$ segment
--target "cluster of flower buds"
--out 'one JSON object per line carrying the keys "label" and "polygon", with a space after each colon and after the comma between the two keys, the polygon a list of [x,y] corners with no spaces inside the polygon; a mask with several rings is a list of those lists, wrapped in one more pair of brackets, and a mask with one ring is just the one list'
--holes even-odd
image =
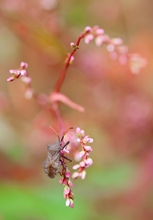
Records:
{"label": "cluster of flower buds", "polygon": [[21,79],[26,85],[25,98],[29,99],[32,98],[34,93],[32,88],[31,87],[31,80],[32,82],[31,76],[30,78],[27,71],[28,65],[28,64],[24,62],[21,62],[20,64],[20,68],[18,69],[14,69],[16,70],[12,69],[10,70],[10,74],[13,75],[6,80],[9,82],[11,82],[20,77]]}
{"label": "cluster of flower buds", "polygon": [[[66,200],[66,206],[68,206],[72,208],[74,207],[74,196],[72,191],[73,185],[72,181],[70,179],[71,174],[69,170],[68,169],[66,162],[65,164],[65,159],[72,161],[69,158],[65,157],[64,153],[74,153],[74,158],[77,162],[79,159],[79,163],[72,167],[74,168],[72,169],[77,170],[72,175],[72,179],[77,179],[79,176],[81,179],[85,179],[86,173],[86,168],[92,165],[93,163],[92,159],[88,157],[90,156],[89,155],[92,150],[91,146],[88,144],[93,142],[93,139],[88,136],[90,135],[85,135],[85,132],[79,128],[77,128],[75,133],[72,131],[65,134],[63,139],[64,143],[69,143],[67,146],[60,151],[61,155],[60,164],[61,165],[60,180],[59,179],[60,184],[64,185],[64,197]],[[78,148],[81,144],[81,150],[79,153]]]}
{"label": "cluster of flower buds", "polygon": [[73,184],[70,179],[70,172],[67,167],[64,163],[61,163],[62,167],[62,169],[61,174],[60,172],[61,177],[59,181],[60,184],[64,185],[64,197],[66,200],[66,206],[68,206],[72,208],[74,207],[74,196],[71,188],[73,187]]}
{"label": "cluster of flower buds", "polygon": [[87,26],[84,31],[86,33],[87,33],[84,40],[86,44],[90,43],[91,41],[95,40],[95,44],[98,46],[105,44],[106,46],[107,51],[109,52],[112,59],[118,59],[121,65],[128,63],[131,71],[132,73],[137,74],[139,73],[141,69],[145,67],[147,63],[146,59],[145,59],[138,54],[129,53],[128,51],[128,47],[124,45],[122,39],[120,38],[112,38],[105,34],[104,30],[99,28],[98,26],[95,26],[92,28],[88,26]]}
{"label": "cluster of flower buds", "polygon": [[23,81],[27,83],[31,82],[31,78],[28,76],[27,67],[28,69],[28,64],[24,62],[21,62],[20,64],[20,68],[15,70],[13,69],[12,69],[9,71],[12,76],[7,79],[8,83],[9,82],[13,81],[21,76],[22,78],[21,77],[22,81]]}
{"label": "cluster of flower buds", "polygon": [[81,160],[78,164],[74,165],[73,168],[74,170],[78,170],[72,174],[72,178],[75,179],[77,179],[79,176],[81,179],[85,179],[86,175],[86,168],[87,168],[93,164],[93,161],[90,157],[89,159],[89,155],[92,150],[91,146],[88,145],[93,142],[93,139],[88,136],[90,135],[85,135],[85,134],[84,130],[82,130],[79,128],[76,129],[77,139],[78,143],[80,144],[82,148],[80,152],[79,151],[79,156]]}

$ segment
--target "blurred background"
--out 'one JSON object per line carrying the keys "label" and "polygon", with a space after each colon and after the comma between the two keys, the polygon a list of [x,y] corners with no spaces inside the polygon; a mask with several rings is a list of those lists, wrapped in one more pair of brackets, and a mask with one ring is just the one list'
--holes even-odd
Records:
{"label": "blurred background", "polygon": [[[153,85],[153,61],[153,23],[153,1],[149,0],[63,0],[0,0],[0,7],[0,220],[55,220],[59,219],[84,220],[94,219],[99,220],[153,220]],[[60,132],[57,120],[53,113],[44,110],[33,100],[24,99],[25,85],[20,79],[8,84],[6,80],[9,76],[9,70],[18,68],[21,61],[27,62],[29,75],[32,79],[32,85],[35,91],[49,95],[53,88],[63,66],[66,55],[71,49],[70,42],[74,42],[86,26],[94,26],[95,24],[104,29],[107,34],[112,37],[121,37],[129,48],[130,53],[137,52],[148,60],[148,66],[138,75],[133,75],[127,65],[121,67],[117,60],[112,60],[104,47],[96,47],[94,43],[87,45],[81,42],[80,49],[76,52],[74,63],[69,68],[65,82],[62,88],[62,92],[74,101],[85,107],[86,113],[77,112],[62,104],[60,106],[61,114],[66,127],[80,127],[95,140],[92,145],[93,149],[91,156],[94,162],[93,166],[87,170],[87,176],[84,181],[78,180],[74,182],[75,205],[74,209],[65,206],[65,201],[63,197],[63,187],[59,183],[59,176],[52,180],[48,178],[43,171],[42,165],[46,155],[46,145],[55,141],[57,136],[48,128],[48,123]]]}

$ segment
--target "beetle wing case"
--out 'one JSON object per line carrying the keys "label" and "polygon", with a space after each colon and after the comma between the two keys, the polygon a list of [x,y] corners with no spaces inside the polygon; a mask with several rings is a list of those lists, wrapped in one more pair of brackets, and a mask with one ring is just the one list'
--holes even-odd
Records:
{"label": "beetle wing case", "polygon": [[60,154],[61,144],[59,140],[58,142],[52,145],[48,145],[47,147],[48,153],[46,160],[45,160],[43,165],[44,171],[50,178],[54,178],[58,173],[60,168],[60,160],[61,152]]}
{"label": "beetle wing case", "polygon": [[[69,144],[69,140],[63,147],[62,144],[62,143],[64,136],[69,129],[71,129],[70,127],[64,134],[60,140],[60,138],[57,134],[58,140],[59,141],[54,144],[47,145],[48,154],[46,159],[43,164],[44,172],[51,178],[53,178],[59,173],[60,167],[61,149],[62,150]],[[68,160],[71,161],[71,160],[67,158],[62,155],[62,157],[63,157]]]}

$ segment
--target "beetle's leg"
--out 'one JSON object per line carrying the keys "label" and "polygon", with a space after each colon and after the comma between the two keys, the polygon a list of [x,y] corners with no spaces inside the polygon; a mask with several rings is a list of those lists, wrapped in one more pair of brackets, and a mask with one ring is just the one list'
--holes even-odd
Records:
{"label": "beetle's leg", "polygon": [[63,146],[62,147],[61,149],[63,150],[70,142],[69,141]]}
{"label": "beetle's leg", "polygon": [[59,152],[65,148],[70,142],[69,141],[63,146],[62,147],[58,152]]}
{"label": "beetle's leg", "polygon": [[72,160],[71,159],[66,157],[67,156],[61,155],[61,157],[62,157],[70,162],[72,162]]}

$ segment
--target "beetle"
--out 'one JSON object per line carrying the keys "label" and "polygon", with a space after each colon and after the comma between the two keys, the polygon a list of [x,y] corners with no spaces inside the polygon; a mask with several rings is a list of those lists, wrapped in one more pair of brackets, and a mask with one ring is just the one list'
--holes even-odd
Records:
{"label": "beetle", "polygon": [[[69,129],[73,129],[71,128],[69,128],[64,134],[60,140],[60,138],[58,134],[56,133],[58,138],[58,142],[54,143],[56,144],[51,144],[47,145],[48,154],[46,159],[43,164],[44,171],[48,176],[50,178],[54,178],[59,172],[61,163],[63,163],[63,161],[61,161],[61,157],[62,157],[72,162],[72,160],[64,156],[61,152],[70,142],[69,141],[67,142],[62,146],[62,143],[65,135]],[[53,127],[52,129],[54,130]]]}

